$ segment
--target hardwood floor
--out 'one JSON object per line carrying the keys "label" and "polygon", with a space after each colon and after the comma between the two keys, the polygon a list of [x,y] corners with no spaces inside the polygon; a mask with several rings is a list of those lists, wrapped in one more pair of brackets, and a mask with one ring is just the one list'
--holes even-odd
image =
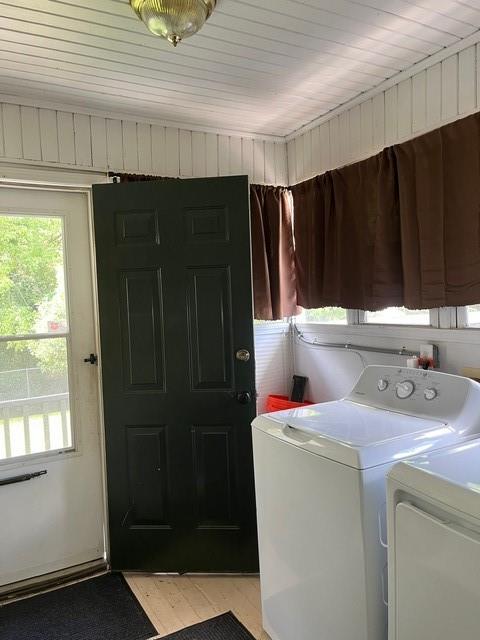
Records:
{"label": "hardwood floor", "polygon": [[269,636],[262,630],[259,578],[247,576],[173,576],[134,574],[125,574],[125,578],[161,637],[183,628],[231,610],[257,640],[269,640]]}

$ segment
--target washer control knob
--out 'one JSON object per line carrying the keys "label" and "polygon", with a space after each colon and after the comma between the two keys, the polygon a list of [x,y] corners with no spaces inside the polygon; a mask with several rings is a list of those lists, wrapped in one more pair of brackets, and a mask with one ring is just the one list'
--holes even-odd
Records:
{"label": "washer control knob", "polygon": [[438,393],[436,389],[432,388],[426,388],[424,392],[424,398],[428,401],[434,400],[437,397]]}
{"label": "washer control knob", "polygon": [[378,390],[381,392],[385,391],[388,387],[389,385],[388,381],[384,379],[379,379],[377,386]]}
{"label": "washer control knob", "polygon": [[415,390],[415,386],[413,382],[409,380],[405,380],[396,384],[396,394],[399,399],[405,399],[411,396]]}

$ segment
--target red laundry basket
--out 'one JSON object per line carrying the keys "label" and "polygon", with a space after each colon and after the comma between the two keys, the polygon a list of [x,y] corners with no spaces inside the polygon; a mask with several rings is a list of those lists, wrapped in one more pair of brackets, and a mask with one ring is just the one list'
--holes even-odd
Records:
{"label": "red laundry basket", "polygon": [[302,402],[302,403],[290,401],[288,396],[280,395],[269,395],[267,399],[266,412],[272,412],[312,405],[313,403],[309,401]]}

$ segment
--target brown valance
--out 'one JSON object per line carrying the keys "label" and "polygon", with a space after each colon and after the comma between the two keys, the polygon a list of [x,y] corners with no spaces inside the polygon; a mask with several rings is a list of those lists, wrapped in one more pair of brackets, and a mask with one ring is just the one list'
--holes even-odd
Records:
{"label": "brown valance", "polygon": [[255,318],[265,320],[276,320],[297,314],[294,249],[292,219],[292,206],[290,193],[287,188],[261,185],[251,185],[250,192],[252,236],[253,285]]}
{"label": "brown valance", "polygon": [[431,308],[445,306],[459,306],[480,303],[480,114],[475,114],[394,147],[397,164],[401,221],[401,236],[404,282],[404,306],[411,308]]}
{"label": "brown valance", "polygon": [[402,272],[399,211],[396,179],[395,156],[390,148],[371,158],[324,174],[308,181],[292,187],[295,215],[295,236],[298,304],[306,308],[329,306],[374,310],[389,306],[402,304]]}
{"label": "brown valance", "polygon": [[[254,314],[256,319],[265,320],[277,320],[297,313],[292,215],[291,197],[287,188],[261,185],[250,185],[253,280]],[[179,179],[177,178],[163,178],[151,175],[116,173],[111,172],[109,177],[114,177],[120,182],[132,182],[168,179]]]}
{"label": "brown valance", "polygon": [[298,303],[307,308],[333,306],[373,310],[395,305],[415,309],[480,303],[480,114],[476,114],[387,149],[369,159],[324,174],[291,188],[294,200]]}

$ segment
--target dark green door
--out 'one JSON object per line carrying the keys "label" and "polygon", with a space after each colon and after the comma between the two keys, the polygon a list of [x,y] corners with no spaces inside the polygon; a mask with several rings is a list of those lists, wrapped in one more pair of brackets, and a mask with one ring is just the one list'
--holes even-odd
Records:
{"label": "dark green door", "polygon": [[[94,186],[94,215],[100,313],[101,353],[106,439],[110,547],[112,568],[166,572],[201,571],[254,571],[258,568],[250,423],[255,415],[254,355],[251,282],[248,182],[246,177],[174,180]],[[242,360],[241,349],[251,356]]]}

